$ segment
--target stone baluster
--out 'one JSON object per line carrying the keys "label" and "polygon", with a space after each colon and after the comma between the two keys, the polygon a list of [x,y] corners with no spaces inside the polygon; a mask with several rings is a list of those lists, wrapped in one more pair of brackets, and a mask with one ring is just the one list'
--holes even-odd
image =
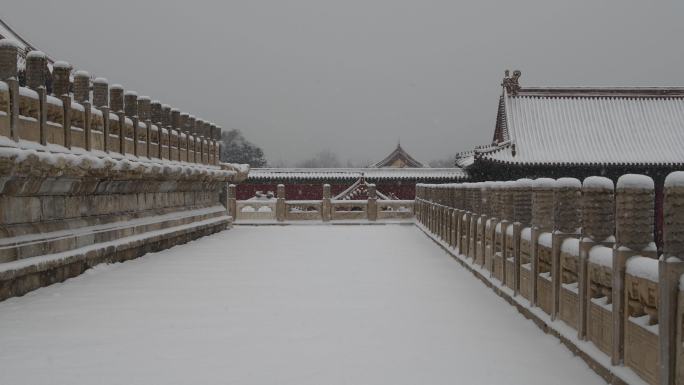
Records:
{"label": "stone baluster", "polygon": [[157,131],[156,137],[157,149],[155,154],[154,154],[157,158],[162,159],[162,104],[159,100],[155,100],[151,102],[150,109],[151,123],[156,127]]}
{"label": "stone baluster", "polygon": [[286,217],[286,203],[285,186],[282,184],[278,184],[277,187],[276,213],[276,219],[280,222],[285,221]]}
{"label": "stone baluster", "polygon": [[580,253],[579,268],[579,312],[578,335],[581,339],[585,339],[587,335],[587,325],[589,301],[589,273],[588,268],[589,252],[595,245],[602,244],[611,248],[614,242],[615,222],[614,212],[615,204],[614,184],[609,178],[593,176],[585,179],[582,184],[581,211],[581,221],[582,231],[579,248]]}
{"label": "stone baluster", "polygon": [[109,92],[108,79],[99,77],[93,81],[93,103],[96,108],[109,107],[109,98],[108,96]]}
{"label": "stone baluster", "polygon": [[90,101],[90,75],[87,71],[79,70],[74,73],[74,84],[73,88],[74,92],[74,100],[77,102],[82,104],[87,101]]}
{"label": "stone baluster", "polygon": [[102,112],[103,122],[103,130],[102,134],[103,138],[103,151],[109,152],[109,133],[110,129],[109,112],[109,87],[107,79],[103,78],[96,78],[93,83],[93,102],[96,108],[97,108]]}
{"label": "stone baluster", "polygon": [[627,259],[637,254],[648,257],[655,257],[655,246],[653,242],[654,220],[654,183],[650,177],[643,175],[628,174],[620,177],[616,187],[616,208],[615,212],[616,228],[616,243],[613,253],[613,281],[612,286],[613,308],[613,348],[611,358],[612,363],[616,365],[623,361],[624,354],[624,320],[626,303],[625,292],[625,276]]}
{"label": "stone baluster", "polygon": [[[187,128],[187,138],[188,158],[188,162],[196,162],[195,157],[195,139],[196,133],[195,135],[196,117],[193,115],[189,115],[188,119]],[[192,153],[189,152],[192,151]]]}
{"label": "stone baluster", "polygon": [[20,99],[19,93],[18,70],[17,64],[18,60],[19,46],[15,41],[7,39],[0,39],[0,80],[7,83],[9,91],[9,101],[10,105],[9,118],[9,137],[15,141],[19,139],[18,132],[18,122]]}
{"label": "stone baluster", "polygon": [[377,221],[377,213],[378,209],[377,204],[377,193],[375,184],[368,184],[367,189],[368,198],[367,209],[367,216],[369,221]]}
{"label": "stone baluster", "polygon": [[[181,112],[179,119],[179,128],[178,132],[179,136],[179,160],[184,161],[189,161],[189,148],[188,143],[189,137],[188,128],[189,118],[189,114],[185,112]],[[181,147],[185,148],[182,152],[186,155],[181,155]]]}
{"label": "stone baluster", "polygon": [[5,81],[12,78],[17,79],[18,75],[18,63],[19,45],[15,41],[8,39],[0,39],[0,81]]}
{"label": "stone baluster", "polygon": [[84,107],[84,139],[85,149],[89,151],[92,149],[92,133],[91,129],[92,119],[92,112],[90,100],[90,74],[82,70],[74,72],[74,100],[79,103]]}
{"label": "stone baluster", "polygon": [[321,216],[323,222],[330,222],[332,214],[331,193],[331,188],[330,184],[323,184],[323,195],[321,205]]}
{"label": "stone baluster", "polygon": [[684,209],[684,171],[670,173],[665,180],[663,209],[664,219],[663,237],[664,243],[663,254],[659,261],[659,302],[658,307],[660,360],[661,364],[659,368],[660,383],[670,385],[675,383],[677,376],[677,367],[680,372],[679,377],[684,369],[684,356],[678,355],[684,341],[684,330],[680,323],[684,322],[684,311],[681,307],[684,303],[679,297],[684,297],[680,292],[680,280],[684,283]]}
{"label": "stone baluster", "polygon": [[227,198],[227,207],[230,217],[231,215],[235,221],[237,218],[237,208],[236,189],[236,185],[232,184],[231,183],[228,187]]}
{"label": "stone baluster", "polygon": [[119,149],[119,153],[125,154],[125,147],[120,146],[123,142],[124,134],[125,119],[124,108],[124,90],[122,85],[115,84],[109,87],[110,97],[110,107],[111,111],[117,115],[118,119],[118,132],[115,134],[118,135]]}
{"label": "stone baluster", "polygon": [[139,121],[143,122],[145,126],[145,155],[149,158],[151,158],[151,131],[152,133],[151,125],[152,127],[151,118],[151,101],[150,97],[146,96],[140,96],[138,99],[138,115]]}
{"label": "stone baluster", "polygon": [[53,73],[52,94],[57,97],[61,97],[62,95],[69,94],[70,81],[70,77],[72,69],[71,65],[64,61],[58,61],[53,64]]}
{"label": "stone baluster", "polygon": [[[127,91],[124,95],[124,112],[127,117],[129,117],[132,122],[132,128],[130,133],[124,124],[124,138],[133,138],[133,152],[135,156],[138,156],[138,143],[137,139],[138,135],[138,104],[137,100],[139,95],[134,91]],[[122,142],[123,147],[126,145],[127,139]]]}
{"label": "stone baluster", "polygon": [[554,222],[554,192],[556,185],[556,180],[548,178],[540,178],[533,181],[532,194],[532,220],[531,243],[532,254],[531,259],[531,268],[532,274],[530,282],[530,291],[532,299],[531,303],[534,307],[539,305],[538,290],[538,282],[541,271],[539,249],[539,236],[544,233],[549,233],[553,230]]}
{"label": "stone baluster", "polygon": [[565,239],[572,237],[578,238],[580,233],[581,223],[581,183],[578,179],[572,178],[559,178],[555,183],[555,188],[553,191],[553,220],[551,273],[552,287],[552,303],[551,316],[553,321],[558,317],[560,309],[560,293],[562,280],[561,273],[561,246]]}
{"label": "stone baluster", "polygon": [[26,83],[29,88],[36,90],[40,87],[46,87],[47,56],[41,51],[30,51],[26,57]]}
{"label": "stone baluster", "polygon": [[171,122],[171,108],[168,104],[163,104],[162,107],[161,121],[160,134],[160,138],[163,138],[163,131],[166,130],[167,134],[166,133],[167,141],[167,152],[161,152],[160,160],[165,157],[167,159],[171,159],[171,130],[170,126]]}

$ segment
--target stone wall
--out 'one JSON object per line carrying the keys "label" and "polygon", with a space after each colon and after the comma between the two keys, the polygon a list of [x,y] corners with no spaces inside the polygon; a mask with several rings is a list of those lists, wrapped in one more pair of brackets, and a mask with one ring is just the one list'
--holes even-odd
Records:
{"label": "stone wall", "polygon": [[0,300],[75,276],[97,263],[127,260],[227,228],[232,224],[224,202],[227,183],[243,181],[249,168],[219,163],[220,127],[115,85],[109,87],[106,78],[91,79],[86,71],[75,71],[67,62],[55,62],[52,68],[52,95],[47,94],[45,71],[47,67],[44,53],[34,52],[27,54],[26,71],[27,87],[21,87],[17,79],[17,45],[9,41],[0,39]]}
{"label": "stone wall", "polygon": [[[684,278],[683,229],[684,171],[669,174],[665,184],[664,207],[664,250],[659,254],[654,241],[654,182],[645,175],[623,175],[615,186],[608,178],[590,177],[581,182],[572,178],[525,180],[505,183],[483,182],[467,184],[417,185],[416,218],[422,227],[476,270],[487,272],[498,289],[509,287],[512,301],[523,304],[526,309],[540,308],[546,314],[548,323],[559,322],[576,331],[576,347],[583,341],[590,341],[608,356],[614,366],[624,366],[650,384],[673,384],[682,371],[676,368],[683,364],[682,305]],[[484,242],[483,250],[491,250],[495,262],[483,264],[471,247],[480,243]],[[458,199],[463,190],[471,201]],[[497,258],[505,258],[509,263],[497,262]]]}

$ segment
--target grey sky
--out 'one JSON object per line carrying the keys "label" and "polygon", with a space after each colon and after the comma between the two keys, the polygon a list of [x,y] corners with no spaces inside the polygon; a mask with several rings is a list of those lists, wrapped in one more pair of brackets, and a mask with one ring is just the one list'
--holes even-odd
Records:
{"label": "grey sky", "polygon": [[243,0],[239,1],[169,0],[160,1],[128,0],[3,0],[2,17],[31,42],[51,55],[97,75],[229,128],[240,128],[250,140],[263,147],[270,162],[296,162],[326,147],[338,153],[343,160],[376,161],[384,157],[401,137],[402,145],[420,160],[440,159],[491,140],[503,69],[522,69],[522,85],[551,85],[682,86],[684,66],[684,1],[603,0],[541,1],[321,0]]}

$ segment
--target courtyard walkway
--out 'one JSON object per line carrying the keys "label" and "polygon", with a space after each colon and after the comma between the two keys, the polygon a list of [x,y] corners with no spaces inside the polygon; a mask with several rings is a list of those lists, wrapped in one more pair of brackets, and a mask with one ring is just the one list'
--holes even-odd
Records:
{"label": "courtyard walkway", "polygon": [[179,247],[121,264],[99,266],[77,278],[0,303],[0,383],[5,384],[291,384],[295,385],[368,384],[545,384],[601,384],[605,383],[552,336],[547,336],[479,282],[413,225],[379,226],[287,226],[239,227]]}

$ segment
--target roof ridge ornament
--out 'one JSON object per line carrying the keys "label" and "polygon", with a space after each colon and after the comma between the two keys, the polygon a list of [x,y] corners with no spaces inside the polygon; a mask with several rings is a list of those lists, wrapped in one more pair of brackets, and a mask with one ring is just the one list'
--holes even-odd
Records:
{"label": "roof ridge ornament", "polygon": [[505,75],[501,85],[505,88],[508,93],[512,95],[516,95],[520,89],[519,79],[521,75],[521,70],[514,70],[511,77],[509,69],[505,70]]}

